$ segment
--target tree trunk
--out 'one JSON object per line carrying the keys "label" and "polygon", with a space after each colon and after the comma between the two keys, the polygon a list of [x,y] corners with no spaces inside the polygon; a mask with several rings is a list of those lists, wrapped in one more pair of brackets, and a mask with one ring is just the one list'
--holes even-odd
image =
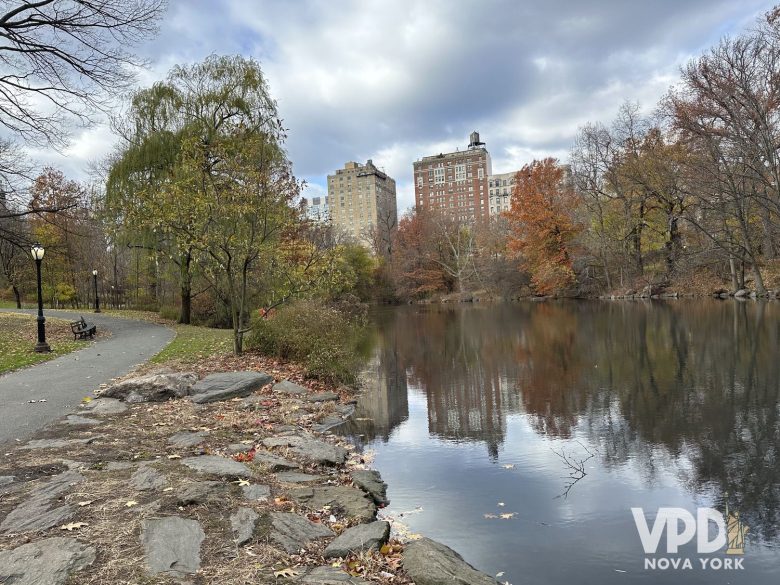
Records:
{"label": "tree trunk", "polygon": [[738,276],[736,268],[736,263],[734,257],[730,253],[729,258],[729,264],[733,293],[740,289],[739,288]]}
{"label": "tree trunk", "polygon": [[190,267],[192,259],[191,252],[186,252],[182,257],[180,263],[180,287],[181,307],[179,319],[179,323],[184,324],[191,324],[191,303],[192,299],[191,292],[191,276]]}
{"label": "tree trunk", "polygon": [[755,283],[756,291],[757,295],[762,296],[766,296],[766,290],[762,276],[758,264],[754,262],[752,265],[752,269]]}
{"label": "tree trunk", "polygon": [[14,284],[12,287],[13,293],[15,298],[16,306],[17,309],[22,309],[21,297],[20,292],[17,286]]}

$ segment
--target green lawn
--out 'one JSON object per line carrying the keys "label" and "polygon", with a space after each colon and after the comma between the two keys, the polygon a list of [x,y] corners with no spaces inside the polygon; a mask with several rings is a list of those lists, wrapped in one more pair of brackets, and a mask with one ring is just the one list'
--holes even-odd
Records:
{"label": "green lawn", "polygon": [[37,338],[37,328],[35,316],[29,315],[5,313],[0,315],[0,330],[4,331],[0,339],[0,374],[52,359],[59,356],[84,347],[87,342],[81,341],[73,341],[68,321],[59,319],[47,318],[46,324],[47,334],[47,340],[53,352],[42,354],[33,351]]}
{"label": "green lawn", "polygon": [[188,325],[175,324],[171,326],[177,332],[174,340],[159,353],[151,359],[152,363],[162,363],[170,361],[178,361],[186,363],[195,362],[209,357],[213,355],[227,353],[232,351],[232,330],[217,329]]}

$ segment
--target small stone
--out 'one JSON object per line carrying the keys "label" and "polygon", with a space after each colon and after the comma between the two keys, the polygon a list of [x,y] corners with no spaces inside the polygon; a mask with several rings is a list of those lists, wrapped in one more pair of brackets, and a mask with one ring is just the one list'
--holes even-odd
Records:
{"label": "small stone", "polygon": [[97,425],[101,424],[101,421],[77,415],[69,415],[63,422],[68,425],[79,426],[88,426]]}
{"label": "small stone", "polygon": [[253,462],[273,472],[296,469],[300,468],[298,464],[277,456],[265,451],[256,451],[253,460]]}
{"label": "small stone", "polygon": [[109,415],[120,414],[124,412],[128,409],[128,406],[119,400],[112,398],[101,398],[89,401],[84,407],[84,408],[94,414],[99,415]]}
{"label": "small stone", "polygon": [[339,395],[333,392],[323,392],[310,395],[305,399],[311,402],[318,402],[335,401],[339,399]]}
{"label": "small stone", "polygon": [[225,485],[217,481],[203,481],[201,482],[193,482],[187,483],[177,497],[178,504],[184,506],[205,503],[208,499],[221,495],[225,492]]}
{"label": "small stone", "polygon": [[272,388],[273,392],[287,395],[298,396],[304,395],[309,393],[309,390],[299,385],[293,383],[289,381],[285,380],[276,384]]}
{"label": "small stone", "polygon": [[276,477],[279,482],[288,483],[307,483],[322,480],[323,476],[314,475],[292,471],[290,472],[281,472],[276,474]]}
{"label": "small stone", "polygon": [[378,549],[388,540],[390,532],[390,526],[388,522],[384,521],[376,521],[366,524],[361,524],[347,529],[328,545],[324,552],[324,558],[345,557],[354,552],[359,552]]}
{"label": "small stone", "polygon": [[0,551],[0,583],[19,585],[63,585],[70,575],[83,569],[94,562],[96,554],[94,547],[74,539],[62,537],[52,537],[29,543],[7,551]]}
{"label": "small stone", "polygon": [[158,519],[148,519],[143,521],[141,539],[145,551],[147,568],[151,574],[158,574],[162,573],[175,577],[180,577],[197,572],[200,566],[200,547],[205,535],[198,521],[174,516]]}
{"label": "small stone", "polygon": [[241,507],[235,513],[230,516],[231,529],[232,529],[236,543],[240,546],[250,541],[254,533],[256,523],[260,515],[250,508]]}
{"label": "small stone", "polygon": [[449,585],[456,583],[474,585],[497,585],[497,581],[488,575],[478,571],[464,561],[460,555],[448,547],[427,538],[422,538],[405,545],[403,556],[403,567],[412,579],[416,585]]}
{"label": "small stone", "polygon": [[254,484],[247,486],[242,486],[242,491],[245,498],[254,501],[267,501],[270,497],[270,487],[266,485],[261,485]]}
{"label": "small stone", "polygon": [[351,479],[356,486],[369,494],[378,505],[387,505],[389,501],[386,496],[387,483],[383,482],[380,473],[374,470],[356,470],[351,473]]}
{"label": "small stone", "polygon": [[263,444],[267,447],[288,447],[296,453],[314,462],[332,465],[338,465],[343,464],[346,460],[348,453],[346,449],[313,438],[293,435],[286,436],[277,436],[264,439]]}
{"label": "small stone", "polygon": [[172,398],[180,398],[188,395],[193,385],[197,380],[197,374],[191,373],[174,373],[152,374],[129,379],[112,385],[102,391],[99,396],[121,399],[128,403],[155,402],[165,401]]}
{"label": "small stone", "polygon": [[134,463],[128,462],[110,462],[106,465],[105,469],[109,471],[120,471],[130,469],[136,466]]}
{"label": "small stone", "polygon": [[307,585],[370,585],[370,583],[357,577],[352,576],[338,568],[327,566],[322,566],[313,568],[300,578],[297,582]]}
{"label": "small stone", "polygon": [[15,476],[0,476],[0,486],[2,486],[10,484],[15,480]]}
{"label": "small stone", "polygon": [[272,382],[274,377],[262,372],[245,371],[243,372],[235,372],[212,374],[199,381],[192,387],[191,392],[193,402],[201,404],[225,400],[240,397],[247,397],[255,391]]}
{"label": "small stone", "polygon": [[251,444],[234,443],[228,445],[227,449],[228,453],[233,454],[247,453],[255,447]]}
{"label": "small stone", "polygon": [[317,432],[323,433],[328,431],[344,423],[344,419],[340,416],[336,415],[328,415],[322,419],[316,424],[312,426],[312,429]]}
{"label": "small stone", "polygon": [[295,489],[290,492],[291,499],[297,503],[304,505],[312,509],[319,510],[329,505],[334,511],[343,513],[349,517],[357,518],[363,521],[372,521],[376,514],[376,506],[372,500],[359,489],[343,486],[328,486],[326,487],[303,487]]}
{"label": "small stone", "polygon": [[333,532],[324,525],[314,523],[305,518],[294,513],[280,512],[273,512],[267,515],[271,525],[270,539],[288,553],[296,553],[307,546],[311,541],[333,536]]}
{"label": "small stone", "polygon": [[202,473],[220,476],[228,477],[251,478],[251,472],[247,466],[241,463],[224,457],[213,455],[202,455],[204,456],[191,457],[182,459],[181,463],[194,470]]}
{"label": "small stone", "polygon": [[198,432],[182,431],[168,438],[167,442],[170,445],[181,448],[189,448],[201,444],[205,439],[208,433],[204,432]]}
{"label": "small stone", "polygon": [[165,477],[158,471],[152,467],[147,465],[144,465],[133,474],[130,479],[131,484],[136,490],[143,491],[163,488],[167,483]]}

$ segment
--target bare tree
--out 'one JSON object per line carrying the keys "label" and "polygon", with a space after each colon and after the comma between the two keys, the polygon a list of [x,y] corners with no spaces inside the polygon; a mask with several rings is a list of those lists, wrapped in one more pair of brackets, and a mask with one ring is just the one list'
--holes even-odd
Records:
{"label": "bare tree", "polygon": [[157,22],[166,6],[166,0],[43,0],[31,1],[12,0],[3,3],[4,11],[0,16],[0,62],[3,72],[0,76],[0,123],[25,139],[39,143],[60,146],[64,144],[68,134],[66,120],[89,123],[91,110],[105,108],[110,97],[128,86],[134,79],[134,71],[142,62],[129,50],[156,32]]}

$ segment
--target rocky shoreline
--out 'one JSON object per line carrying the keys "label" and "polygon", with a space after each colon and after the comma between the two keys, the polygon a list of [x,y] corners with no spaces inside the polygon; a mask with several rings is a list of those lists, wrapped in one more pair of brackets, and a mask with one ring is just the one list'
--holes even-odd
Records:
{"label": "rocky shoreline", "polygon": [[265,371],[158,372],[124,380],[101,390],[98,397],[86,400],[79,410],[44,429],[31,440],[5,452],[0,469],[0,583],[47,585],[113,583],[300,583],[313,585],[387,583],[435,585],[449,583],[495,585],[498,581],[470,566],[454,551],[425,537],[404,543],[377,513],[387,504],[386,485],[367,459],[346,441],[328,430],[353,414],[352,397],[342,388],[312,388],[282,366]]}

